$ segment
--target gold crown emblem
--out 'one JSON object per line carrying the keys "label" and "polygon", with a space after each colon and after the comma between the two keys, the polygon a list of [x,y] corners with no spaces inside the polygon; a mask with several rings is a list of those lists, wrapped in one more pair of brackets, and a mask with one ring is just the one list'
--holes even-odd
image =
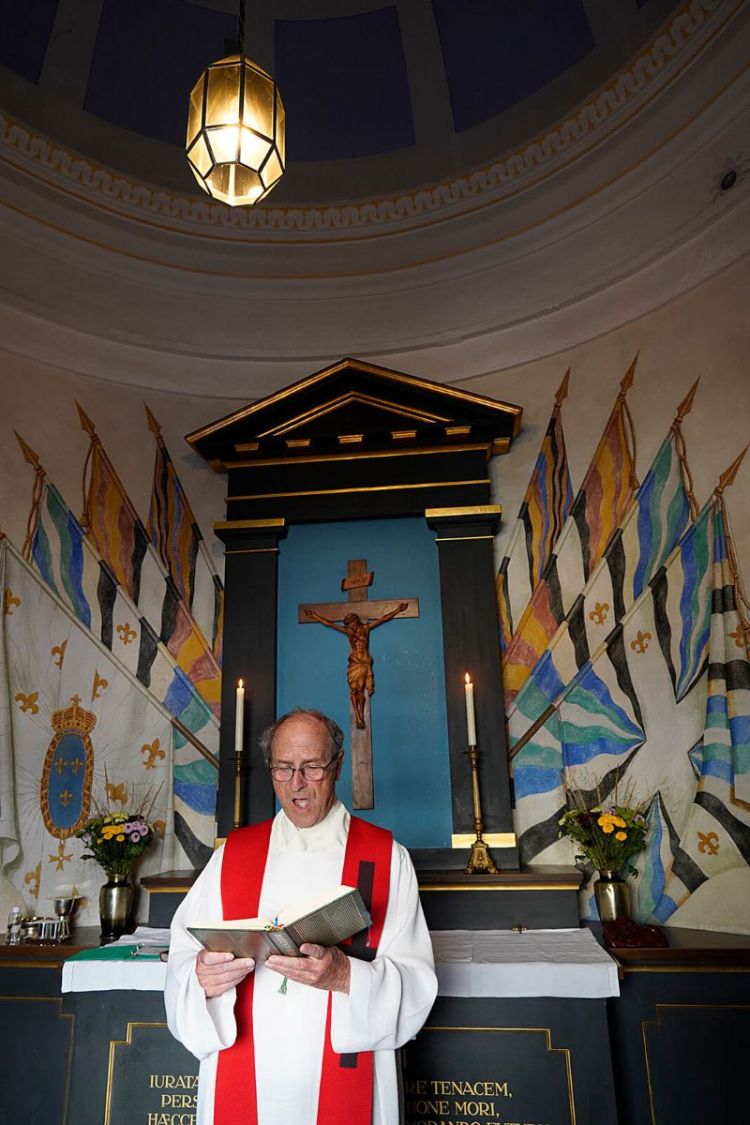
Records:
{"label": "gold crown emblem", "polygon": [[71,699],[72,706],[62,710],[52,713],[52,726],[56,733],[67,731],[75,731],[87,734],[91,732],[97,723],[97,718],[93,713],[80,706],[80,696],[74,695]]}

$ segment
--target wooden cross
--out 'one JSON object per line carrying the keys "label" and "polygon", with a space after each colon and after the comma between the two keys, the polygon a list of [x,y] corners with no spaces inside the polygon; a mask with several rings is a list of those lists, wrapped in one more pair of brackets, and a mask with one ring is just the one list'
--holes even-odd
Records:
{"label": "wooden cross", "polygon": [[346,576],[340,586],[347,594],[348,601],[299,605],[298,620],[301,624],[320,623],[348,636],[350,648],[347,670],[350,703],[353,808],[370,809],[374,807],[372,767],[371,710],[370,697],[374,690],[374,677],[369,649],[369,632],[397,616],[411,618],[420,616],[418,598],[368,601],[368,589],[373,582],[374,572],[368,572],[365,559],[348,560]]}

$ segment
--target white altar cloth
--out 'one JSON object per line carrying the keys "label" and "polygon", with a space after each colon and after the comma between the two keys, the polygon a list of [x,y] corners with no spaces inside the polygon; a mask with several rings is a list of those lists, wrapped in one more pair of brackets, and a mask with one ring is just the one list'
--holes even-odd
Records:
{"label": "white altar cloth", "polygon": [[[464,930],[432,931],[431,935],[435,956],[440,995],[455,997],[559,997],[600,998],[620,995],[616,964],[587,929],[557,929],[553,930],[528,930],[522,933],[500,930],[468,931]],[[63,965],[62,992],[78,992],[120,989],[129,990],[163,991],[167,967],[164,962],[136,957],[126,960],[68,960]],[[134,934],[120,938],[118,945],[140,945],[143,954],[151,947],[167,945],[170,931],[156,931],[140,926]]]}
{"label": "white altar cloth", "polygon": [[122,937],[104,948],[110,951],[119,947],[137,949],[136,955],[125,960],[66,960],[63,965],[61,992],[77,992],[115,990],[164,991],[167,966],[164,961],[144,959],[169,945],[170,930],[139,926],[133,933]]}
{"label": "white altar cloth", "polygon": [[559,997],[600,998],[619,995],[617,965],[588,929],[530,930],[519,933],[507,930],[479,931],[456,930],[431,932],[440,995],[458,997]]}

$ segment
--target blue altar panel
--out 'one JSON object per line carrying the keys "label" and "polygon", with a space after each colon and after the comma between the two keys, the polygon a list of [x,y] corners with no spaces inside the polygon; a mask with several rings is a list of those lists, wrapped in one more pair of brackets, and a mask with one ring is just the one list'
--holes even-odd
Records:
{"label": "blue altar panel", "polygon": [[[420,618],[391,621],[370,633],[370,649],[374,664],[375,692],[372,701],[372,726],[375,809],[360,815],[392,830],[401,843],[412,848],[450,847],[452,826],[438,562],[434,534],[421,519],[405,518],[292,526],[280,545],[277,692],[278,714],[298,705],[318,708],[333,717],[346,733],[349,748],[349,697],[346,675],[348,638],[318,624],[298,624],[298,606],[302,603],[340,602],[347,599],[339,587],[350,559],[365,558],[375,578],[368,592],[370,600],[415,597],[419,599]],[[338,788],[345,802],[351,793],[350,759],[347,755]]]}

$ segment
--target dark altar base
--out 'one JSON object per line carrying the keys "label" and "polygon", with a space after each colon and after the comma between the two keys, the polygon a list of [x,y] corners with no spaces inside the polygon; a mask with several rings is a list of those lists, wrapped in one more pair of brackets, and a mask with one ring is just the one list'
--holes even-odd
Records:
{"label": "dark altar base", "polygon": [[[407,1125],[491,1125],[598,1125],[609,1121],[625,1125],[700,1125],[746,1120],[745,1064],[750,1032],[750,937],[669,929],[670,948],[619,950],[622,996],[608,1000],[463,998],[439,998],[422,1032],[402,1052]],[[162,993],[127,991],[60,994],[61,965],[70,952],[99,945],[98,930],[76,930],[72,943],[57,947],[0,945],[0,1125],[193,1125],[197,1061],[174,1040],[166,1029]]]}

